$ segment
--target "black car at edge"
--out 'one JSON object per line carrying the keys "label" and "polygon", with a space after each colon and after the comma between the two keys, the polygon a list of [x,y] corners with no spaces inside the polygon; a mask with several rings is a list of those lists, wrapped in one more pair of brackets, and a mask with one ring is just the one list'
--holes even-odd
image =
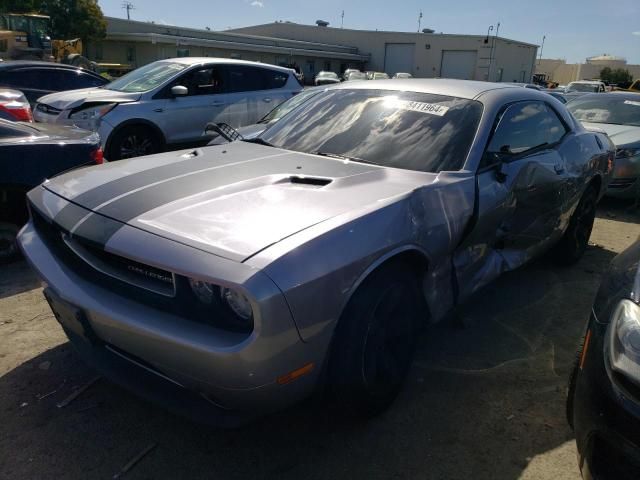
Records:
{"label": "black car at edge", "polygon": [[576,364],[570,378],[567,405],[567,418],[576,435],[580,468],[584,479],[611,480],[640,479],[640,239],[630,247],[615,258],[600,287],[576,359]]}
{"label": "black car at edge", "polygon": [[0,86],[22,91],[31,105],[34,105],[38,98],[51,93],[69,90],[103,86],[110,81],[93,72],[75,66],[51,62],[35,61],[9,61],[0,63]]}
{"label": "black car at edge", "polygon": [[19,229],[28,219],[26,200],[26,193],[46,179],[77,167],[103,163],[103,158],[98,135],[88,131],[73,127],[31,123],[14,122],[0,119],[0,265],[16,258],[18,251],[15,239]]}

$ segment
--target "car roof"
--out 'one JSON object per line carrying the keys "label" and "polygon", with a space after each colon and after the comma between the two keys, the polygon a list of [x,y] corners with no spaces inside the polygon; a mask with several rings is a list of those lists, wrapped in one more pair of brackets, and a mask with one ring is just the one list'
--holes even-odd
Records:
{"label": "car roof", "polygon": [[253,66],[278,70],[290,73],[293,69],[260,62],[213,57],[178,57],[176,58],[170,58],[156,61],[159,62],[164,62],[181,63],[187,65],[214,64],[231,64]]}
{"label": "car roof", "polygon": [[573,81],[569,83],[571,84],[599,84],[604,83],[604,82],[597,80],[581,80],[577,81]]}
{"label": "car roof", "polygon": [[521,86],[506,84],[468,80],[448,79],[396,79],[382,80],[375,83],[375,86],[367,82],[352,84],[343,84],[336,88],[349,88],[400,91],[408,91],[420,93],[427,93],[444,95],[469,99],[474,99],[483,93],[491,90],[508,89],[516,88],[520,90],[524,90]]}
{"label": "car roof", "polygon": [[61,69],[79,71],[92,75],[96,77],[100,77],[100,75],[90,70],[84,69],[78,66],[71,65],[53,62],[21,60],[13,60],[11,61],[0,62],[0,70],[3,69],[8,70],[24,68],[36,68]]}
{"label": "car roof", "polygon": [[53,62],[40,61],[18,60],[13,60],[9,61],[5,61],[0,63],[0,68],[14,68],[37,67],[59,68],[72,69],[81,69],[81,67],[65,64]]}

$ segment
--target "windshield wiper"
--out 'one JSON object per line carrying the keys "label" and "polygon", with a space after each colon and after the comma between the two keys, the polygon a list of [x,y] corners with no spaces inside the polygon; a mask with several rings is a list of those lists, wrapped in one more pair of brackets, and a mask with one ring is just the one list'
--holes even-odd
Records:
{"label": "windshield wiper", "polygon": [[242,139],[242,141],[249,143],[253,143],[266,146],[273,147],[274,145],[259,137],[254,137],[256,138],[246,139]]}
{"label": "windshield wiper", "polygon": [[353,161],[367,164],[376,165],[380,165],[376,163],[369,160],[361,159],[356,157],[352,157],[339,154],[331,153],[332,152],[315,151],[310,154],[317,155],[336,159]]}

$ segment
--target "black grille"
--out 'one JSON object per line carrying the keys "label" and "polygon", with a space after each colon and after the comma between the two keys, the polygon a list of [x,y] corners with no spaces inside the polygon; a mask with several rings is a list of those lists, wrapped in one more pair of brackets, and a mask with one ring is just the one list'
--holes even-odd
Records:
{"label": "black grille", "polygon": [[[122,297],[143,304],[160,312],[169,313],[191,321],[217,326],[225,329],[244,333],[248,333],[253,327],[240,327],[233,319],[233,312],[222,302],[220,294],[214,296],[214,300],[211,305],[205,305],[197,299],[190,286],[188,278],[180,275],[175,275],[170,272],[133,261],[107,252],[85,240],[73,237],[85,249],[90,250],[92,256],[103,259],[116,269],[133,265],[141,268],[148,272],[154,272],[164,277],[171,276],[173,282],[171,286],[172,292],[171,296],[146,288],[138,283],[125,281],[119,275],[111,275],[97,269],[72,250],[63,238],[68,232],[46,218],[32,206],[30,206],[32,222],[39,235],[53,254],[66,266],[82,278]],[[165,279],[162,283],[169,284]]]}

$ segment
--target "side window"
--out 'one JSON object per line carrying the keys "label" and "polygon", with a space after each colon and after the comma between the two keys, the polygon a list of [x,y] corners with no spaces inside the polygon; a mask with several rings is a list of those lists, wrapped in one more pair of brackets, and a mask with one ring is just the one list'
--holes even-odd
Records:
{"label": "side window", "polygon": [[271,73],[264,69],[254,67],[239,65],[229,65],[227,66],[229,73],[229,87],[228,91],[232,93],[263,90],[269,88],[278,88],[276,87],[268,87],[268,82],[265,73]]}
{"label": "side window", "polygon": [[69,70],[63,70],[61,69],[56,71],[54,84],[55,86],[55,90],[59,91],[86,88],[102,85],[104,83],[90,75],[78,70],[79,71]]}
{"label": "side window", "polygon": [[264,70],[264,75],[266,78],[266,89],[275,89],[284,87],[287,82],[289,74],[281,72],[270,70]]}
{"label": "side window", "polygon": [[224,78],[221,69],[212,67],[207,67],[189,71],[185,74],[170,84],[169,90],[172,86],[179,85],[187,87],[189,92],[188,96],[203,95],[209,95],[221,93],[226,89]]}
{"label": "side window", "polygon": [[24,88],[38,88],[38,73],[31,69],[26,69],[24,70],[18,70],[10,71],[0,75],[0,83],[13,87],[17,89]]}
{"label": "side window", "polygon": [[565,125],[561,122],[556,113],[543,102],[519,102],[510,106],[503,112],[493,133],[486,152],[490,156],[500,155],[506,161],[511,156],[523,154],[530,150],[546,145],[552,145],[558,142],[567,132]]}

